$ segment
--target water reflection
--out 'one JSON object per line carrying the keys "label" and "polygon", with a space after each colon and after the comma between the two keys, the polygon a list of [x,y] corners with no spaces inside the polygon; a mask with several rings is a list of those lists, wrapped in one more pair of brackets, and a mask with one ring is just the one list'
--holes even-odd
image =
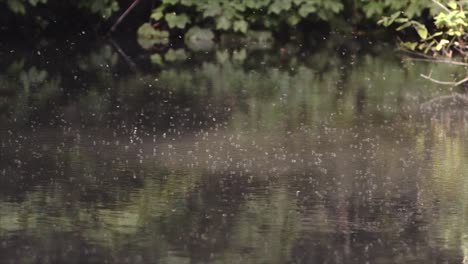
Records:
{"label": "water reflection", "polygon": [[46,61],[61,54],[53,49],[43,49],[41,55],[8,56],[2,66],[0,97],[0,255],[5,262],[20,263],[74,262],[80,263],[348,263],[462,262],[467,253],[465,161],[466,114],[463,109],[441,108],[426,110],[419,105],[448,92],[419,78],[420,72],[457,73],[458,69],[450,66],[409,62],[385,51],[388,47],[362,48],[354,42],[330,42],[315,51],[287,49],[259,50],[222,50],[199,53],[175,49],[148,57],[127,56],[110,44],[70,51],[70,59],[53,65]]}

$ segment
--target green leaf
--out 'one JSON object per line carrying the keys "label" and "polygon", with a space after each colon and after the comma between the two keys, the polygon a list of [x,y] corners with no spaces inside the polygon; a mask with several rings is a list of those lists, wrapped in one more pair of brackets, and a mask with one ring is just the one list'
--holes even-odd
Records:
{"label": "green leaf", "polygon": [[427,44],[425,49],[424,52],[425,53],[427,53],[430,49],[436,42],[437,41],[433,40],[428,44]]}
{"label": "green leaf", "polygon": [[404,23],[409,21],[409,19],[407,18],[399,18],[395,19],[395,22],[400,23]]}
{"label": "green leaf", "polygon": [[137,32],[137,35],[140,37],[151,38],[154,33],[154,29],[151,25],[150,23],[143,23],[139,28]]}
{"label": "green leaf", "polygon": [[251,8],[252,8],[252,9],[257,7],[257,3],[256,0],[244,0],[244,5],[245,3],[246,7]]}
{"label": "green leaf", "polygon": [[233,1],[232,0],[231,5],[232,7],[238,11],[243,12],[246,10],[246,6],[243,4],[236,3]]}
{"label": "green leaf", "polygon": [[407,22],[403,24],[397,28],[396,27],[396,31],[400,31],[412,25],[412,24],[411,22]]}
{"label": "green leaf", "polygon": [[378,26],[379,25],[382,25],[386,27],[387,27],[391,24],[387,21],[389,21],[389,18],[387,17],[382,17],[381,19],[377,21]]}
{"label": "green leaf", "polygon": [[213,48],[214,46],[214,42],[213,40],[215,36],[212,30],[198,27],[199,26],[194,26],[196,27],[193,27],[187,31],[184,37],[184,41],[186,45],[189,49],[197,51],[202,50],[209,50]]}
{"label": "green leaf", "polygon": [[270,5],[271,0],[244,0],[246,7],[254,9],[261,9],[265,8]]}
{"label": "green leaf", "polygon": [[409,49],[414,50],[415,50],[416,46],[417,48],[418,43],[416,42],[406,42],[402,43],[403,46]]}
{"label": "green leaf", "polygon": [[415,22],[413,23],[416,30],[418,34],[421,38],[423,40],[427,39],[428,33],[428,31],[426,27],[422,24]]}
{"label": "green leaf", "polygon": [[401,15],[401,12],[399,11],[397,12],[396,12],[390,16],[390,20],[394,21],[396,19]]}
{"label": "green leaf", "polygon": [[167,44],[169,41],[169,32],[162,30],[155,30],[149,23],[145,23],[138,29],[137,34],[138,38],[137,39],[138,43],[145,49],[149,49],[156,44]]}
{"label": "green leaf", "polygon": [[327,1],[326,4],[327,2],[330,8],[335,14],[341,11],[344,7],[344,5],[342,3],[338,2]]}
{"label": "green leaf", "polygon": [[21,1],[17,0],[8,0],[7,3],[8,6],[11,11],[17,14],[19,14],[24,15],[26,10],[24,5]]}
{"label": "green leaf", "polygon": [[233,23],[233,30],[237,32],[239,32],[246,33],[248,28],[248,23],[244,20],[238,20]]}
{"label": "green leaf", "polygon": [[227,30],[231,28],[231,21],[229,20],[224,16],[219,16],[217,20],[216,27],[218,29]]}
{"label": "green leaf", "polygon": [[203,12],[203,17],[205,18],[210,17],[214,17],[220,15],[222,12],[223,11],[221,7],[218,3],[214,3],[206,6]]}
{"label": "green leaf", "polygon": [[312,4],[310,3],[306,3],[308,4],[303,4],[300,8],[298,12],[300,16],[305,18],[306,17],[310,14],[316,11],[316,7]]}
{"label": "green leaf", "polygon": [[213,40],[215,36],[212,30],[204,28],[201,28],[197,26],[195,26],[191,28],[186,32],[184,37],[187,42],[187,40],[192,41],[197,41],[202,40],[207,41],[211,41]]}
{"label": "green leaf", "polygon": [[449,43],[450,43],[450,41],[446,39],[441,39],[437,45],[436,48],[437,51],[440,51],[443,47]]}
{"label": "green leaf", "polygon": [[187,55],[184,49],[179,49],[175,50],[173,49],[169,49],[165,55],[164,57],[166,61],[170,61],[170,62],[186,60],[187,59]]}
{"label": "green leaf", "polygon": [[287,20],[288,24],[292,26],[296,26],[301,20],[301,17],[295,14],[294,14],[290,16],[289,16]]}
{"label": "green leaf", "polygon": [[175,13],[169,13],[165,15],[165,19],[168,24],[169,27],[172,28],[177,28],[184,29],[189,22],[190,24],[190,20],[189,18],[186,14],[182,14],[178,15]]}
{"label": "green leaf", "polygon": [[291,1],[291,0],[275,0],[270,6],[268,10],[269,13],[279,14],[283,11],[286,11],[291,9],[292,2]]}
{"label": "green leaf", "polygon": [[166,7],[165,5],[162,5],[152,11],[151,18],[158,21],[159,20],[163,18],[164,16],[164,11]]}
{"label": "green leaf", "polygon": [[156,53],[154,55],[153,53],[150,57],[151,62],[154,64],[160,65],[160,66],[164,65],[163,59],[162,58],[160,54]]}
{"label": "green leaf", "polygon": [[457,3],[455,1],[451,1],[447,3],[447,5],[450,9],[455,10],[457,9]]}

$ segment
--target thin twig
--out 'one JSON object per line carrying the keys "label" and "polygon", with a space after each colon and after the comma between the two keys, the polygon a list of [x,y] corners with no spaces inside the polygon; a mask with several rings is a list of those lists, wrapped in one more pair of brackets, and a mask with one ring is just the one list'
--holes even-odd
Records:
{"label": "thin twig", "polygon": [[124,59],[133,71],[135,72],[137,71],[137,67],[133,60],[121,49],[117,42],[116,42],[111,38],[109,38],[109,40],[111,44],[116,50]]}
{"label": "thin twig", "polygon": [[448,13],[450,13],[450,10],[445,6],[443,4],[436,0],[432,0],[433,4],[434,3],[443,9]]}
{"label": "thin twig", "polygon": [[454,85],[457,86],[458,86],[468,81],[468,77],[465,77],[465,78],[459,81]]}
{"label": "thin twig", "polygon": [[443,81],[438,80],[434,79],[429,75],[429,76],[422,74],[420,74],[420,76],[433,82],[438,84],[447,85],[452,85],[450,86],[454,87],[458,86],[468,81],[468,77],[465,78],[457,82]]}
{"label": "thin twig", "polygon": [[432,77],[422,74],[420,74],[420,76],[433,82],[439,84],[446,85],[450,85],[454,86],[456,83],[457,82],[442,81],[434,79]]}
{"label": "thin twig", "polygon": [[136,6],[139,2],[141,0],[134,0],[134,1],[125,11],[117,20],[112,27],[111,26],[110,32],[114,32],[117,27],[123,20]]}

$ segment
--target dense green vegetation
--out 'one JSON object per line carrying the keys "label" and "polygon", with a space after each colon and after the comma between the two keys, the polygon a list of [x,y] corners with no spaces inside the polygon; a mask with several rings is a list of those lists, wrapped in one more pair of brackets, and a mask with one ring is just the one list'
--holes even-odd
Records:
{"label": "dense green vegetation", "polygon": [[[420,17],[427,10],[431,7],[431,0],[397,0],[375,1],[345,0],[240,0],[233,1],[222,0],[164,0],[160,1],[153,1],[153,7],[149,19],[153,28],[165,30],[187,30],[194,26],[204,27],[221,32],[234,32],[245,33],[252,29],[277,31],[283,28],[294,28],[302,23],[315,22],[325,22],[336,28],[349,30],[355,26],[361,26],[374,25],[381,16],[398,11],[402,11],[410,18]],[[41,10],[67,6],[78,8],[82,11],[99,15],[102,19],[114,21],[130,5],[132,1],[102,0],[97,1],[85,0],[64,2],[55,0],[0,0],[0,6],[6,7],[13,13],[24,16],[41,16]],[[79,13],[74,20],[80,21]]]}
{"label": "dense green vegetation", "polygon": [[[140,19],[138,33],[139,41],[143,47],[149,48],[156,44],[167,44],[170,38],[180,38],[181,33],[186,33],[186,39],[212,40],[220,33],[232,33],[256,35],[260,31],[277,33],[282,31],[292,35],[296,31],[310,31],[314,23],[326,23],[330,29],[357,33],[361,29],[368,29],[380,24],[386,27],[396,26],[397,31],[411,32],[411,27],[420,39],[404,38],[403,45],[409,49],[451,57],[454,51],[465,55],[466,29],[468,25],[466,21],[466,12],[467,0],[454,1],[420,0],[394,0],[376,1],[344,0],[240,0],[233,1],[223,0],[152,0],[150,6],[134,1],[103,0],[95,1],[89,0],[71,1],[43,0],[0,0],[0,11],[31,19],[36,27],[44,29],[50,22],[59,23],[60,19],[69,20],[69,16],[61,19],[58,11],[68,8],[80,10],[73,19],[78,23],[89,18],[89,16],[80,16],[80,12],[97,17],[94,23],[106,22],[107,27],[118,20],[112,29],[121,28],[132,21],[124,21],[136,5],[143,5],[147,10],[139,13]],[[52,12],[54,17],[49,17]]]}
{"label": "dense green vegetation", "polygon": [[[137,34],[141,47],[150,48],[155,44],[167,44],[171,38],[180,38],[184,33],[186,42],[203,41],[210,41],[225,33],[246,35],[248,40],[252,40],[251,36],[259,36],[268,39],[272,36],[267,34],[285,32],[290,35],[300,31],[309,33],[317,28],[311,25],[328,25],[328,29],[357,33],[374,28],[379,24],[388,27],[393,27],[411,35],[402,38],[402,45],[408,49],[451,57],[454,51],[464,55],[467,23],[465,14],[468,1],[404,0],[369,1],[351,0],[240,0],[233,1],[223,0],[151,0],[151,6],[146,2],[135,1],[101,0],[97,1],[87,0],[74,1],[40,0],[0,0],[0,8],[12,14],[30,19],[39,28],[44,29],[52,22],[60,24],[60,19],[69,20],[69,16],[61,19],[58,10],[73,8],[80,11],[75,14],[74,21],[79,24],[81,20],[89,20],[89,16],[95,17],[92,23],[97,25],[104,23],[107,31],[113,23],[112,30],[121,30],[130,24],[139,27]],[[140,10],[129,18],[128,14],[134,12],[134,7],[140,5]],[[80,17],[80,12],[89,15]],[[140,19],[135,23],[136,16]],[[415,39],[412,34],[420,39]],[[53,13],[53,18],[49,17]]]}
{"label": "dense green vegetation", "polygon": [[376,1],[334,0],[325,1],[321,0],[263,0],[259,1],[249,0],[226,1],[220,0],[164,0],[152,12],[151,18],[157,21],[164,19],[169,28],[185,28],[190,25],[203,25],[220,30],[246,33],[249,28],[256,28],[276,30],[283,25],[293,27],[304,21],[323,21],[331,23],[350,22],[354,25],[378,18],[388,12],[404,10],[407,15],[411,17],[419,16],[428,6],[427,0],[413,1]]}
{"label": "dense green vegetation", "polygon": [[400,31],[409,28],[414,28],[420,39],[416,41],[407,41],[402,44],[407,48],[413,50],[418,50],[435,55],[439,55],[451,57],[454,51],[464,56],[466,49],[465,41],[468,36],[466,32],[468,25],[466,16],[467,10],[464,9],[468,1],[449,1],[446,5],[436,1],[432,1],[440,10],[434,18],[434,22],[435,30],[431,33],[425,25],[409,17],[405,14],[400,12],[395,13],[391,16],[382,18],[379,23],[387,27],[399,23],[399,27],[395,30]]}

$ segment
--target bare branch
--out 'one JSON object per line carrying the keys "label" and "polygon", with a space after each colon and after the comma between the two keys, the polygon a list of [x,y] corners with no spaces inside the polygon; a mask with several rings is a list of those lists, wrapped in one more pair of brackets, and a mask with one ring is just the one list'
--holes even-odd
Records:
{"label": "bare branch", "polygon": [[468,81],[468,77],[465,77],[465,78],[459,81],[454,85],[457,86],[458,86]]}
{"label": "bare branch", "polygon": [[439,6],[441,8],[448,13],[450,13],[450,10],[444,5],[438,1],[436,0],[432,0],[432,2]]}
{"label": "bare branch", "polygon": [[133,60],[124,52],[118,44],[119,43],[115,42],[112,38],[109,38],[109,40],[113,48],[115,48],[118,53],[124,58],[125,62],[127,62],[131,69],[136,72],[137,71],[137,67]]}
{"label": "bare branch", "polygon": [[454,86],[456,83],[457,82],[443,81],[437,80],[432,78],[432,77],[422,74],[420,74],[420,76],[433,82],[439,84],[446,85],[450,85]]}
{"label": "bare branch", "polygon": [[113,25],[110,30],[110,32],[114,32],[117,27],[124,19],[136,6],[139,2],[141,0],[134,0],[134,1],[125,11],[117,20]]}
{"label": "bare branch", "polygon": [[465,78],[461,80],[456,82],[450,81],[442,81],[432,78],[429,74],[429,76],[422,74],[420,74],[420,76],[435,83],[445,85],[449,85],[453,87],[459,86],[460,85],[468,81],[468,77]]}

